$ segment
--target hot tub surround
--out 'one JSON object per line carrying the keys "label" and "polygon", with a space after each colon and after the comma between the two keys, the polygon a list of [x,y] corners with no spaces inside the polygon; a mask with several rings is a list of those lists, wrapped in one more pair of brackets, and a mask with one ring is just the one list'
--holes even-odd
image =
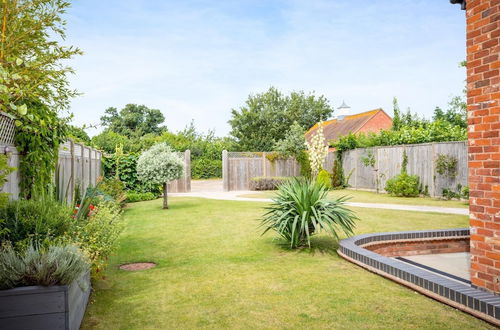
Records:
{"label": "hot tub surround", "polygon": [[[341,240],[338,252],[342,257],[371,271],[407,286],[426,295],[500,326],[500,297],[493,294],[415,266],[380,254],[369,249],[386,248],[392,246],[405,246],[419,244],[430,247],[436,247],[435,251],[444,252],[441,250],[449,247],[453,249],[464,248],[462,242],[469,240],[470,232],[468,228],[459,229],[435,230],[400,232],[365,234]],[[389,255],[397,255],[390,250]]]}

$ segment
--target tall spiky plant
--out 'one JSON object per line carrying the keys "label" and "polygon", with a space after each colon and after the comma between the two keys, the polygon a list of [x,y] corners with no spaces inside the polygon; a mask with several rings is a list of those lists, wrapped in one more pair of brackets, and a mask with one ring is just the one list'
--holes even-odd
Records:
{"label": "tall spiky plant", "polygon": [[290,248],[296,248],[303,245],[311,246],[310,237],[314,234],[323,230],[330,234],[337,239],[339,239],[339,231],[348,236],[352,235],[357,218],[353,211],[345,207],[346,196],[335,200],[329,200],[327,197],[328,191],[324,185],[298,178],[293,178],[280,186],[276,197],[262,220],[261,225],[265,227],[264,234],[270,230],[274,230],[278,233],[290,244]]}

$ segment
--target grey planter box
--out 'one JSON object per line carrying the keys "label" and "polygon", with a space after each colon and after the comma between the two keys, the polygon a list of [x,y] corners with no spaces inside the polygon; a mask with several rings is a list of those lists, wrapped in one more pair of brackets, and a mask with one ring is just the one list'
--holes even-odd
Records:
{"label": "grey planter box", "polygon": [[22,287],[5,290],[0,290],[0,329],[4,330],[25,329],[79,329],[83,318],[89,297],[90,291],[90,277],[87,273],[82,280],[88,283],[88,289],[84,292],[76,281],[70,285],[42,287],[44,286],[32,286]]}

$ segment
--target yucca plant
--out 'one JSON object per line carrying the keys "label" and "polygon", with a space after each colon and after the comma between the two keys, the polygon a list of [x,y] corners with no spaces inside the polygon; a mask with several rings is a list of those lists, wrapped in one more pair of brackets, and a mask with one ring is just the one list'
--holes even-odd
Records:
{"label": "yucca plant", "polygon": [[339,240],[339,230],[348,236],[352,235],[356,220],[359,220],[353,212],[345,206],[346,196],[335,200],[330,200],[327,198],[328,190],[324,185],[298,178],[294,178],[282,184],[278,189],[277,196],[270,207],[266,208],[268,212],[264,216],[261,225],[266,227],[263,234],[272,229],[279,233],[290,245],[291,249],[306,245],[311,246],[310,237],[314,234],[324,230]]}

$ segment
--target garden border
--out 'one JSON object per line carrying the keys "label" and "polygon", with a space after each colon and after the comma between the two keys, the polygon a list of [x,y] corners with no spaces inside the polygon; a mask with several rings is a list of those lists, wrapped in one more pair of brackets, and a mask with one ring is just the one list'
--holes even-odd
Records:
{"label": "garden border", "polygon": [[79,279],[88,287],[85,291],[80,288],[79,281],[75,281],[69,285],[43,286],[32,286],[20,287],[4,290],[0,290],[0,328],[5,329],[68,329],[75,330],[79,329],[85,313],[91,290],[90,274],[88,272]]}
{"label": "garden border", "polygon": [[458,229],[432,230],[378,233],[360,235],[341,240],[338,251],[339,255],[348,260],[369,270],[413,289],[417,291],[496,325],[500,327],[500,297],[493,294],[446,278],[428,271],[376,253],[364,248],[363,246],[379,242],[385,242],[411,240],[424,240],[469,237],[471,232],[467,227]]}

